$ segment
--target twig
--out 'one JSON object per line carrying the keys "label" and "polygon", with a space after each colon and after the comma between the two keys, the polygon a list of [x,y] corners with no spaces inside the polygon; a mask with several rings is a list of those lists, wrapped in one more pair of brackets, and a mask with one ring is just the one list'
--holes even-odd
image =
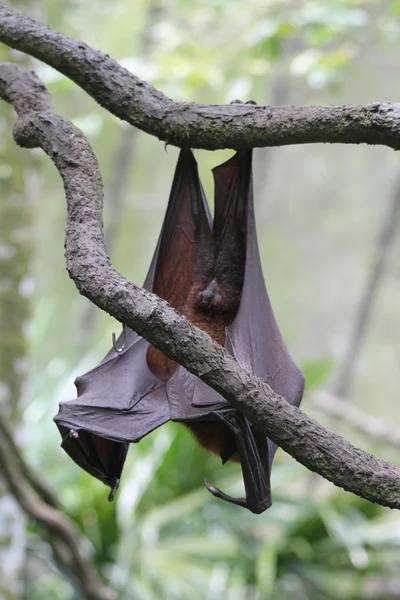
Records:
{"label": "twig", "polygon": [[148,133],[172,145],[213,150],[221,148],[240,149],[293,144],[320,143],[382,144],[395,149],[400,149],[400,103],[378,102],[367,105],[317,106],[296,107],[292,106],[269,107],[236,104],[232,105],[204,105],[182,102],[175,102],[122,67],[114,60],[105,54],[35,21],[0,1],[0,41],[45,62],[74,81],[101,105],[113,114]]}
{"label": "twig", "polygon": [[339,374],[333,388],[334,394],[344,399],[347,398],[362,345],[371,317],[377,294],[385,269],[388,253],[397,228],[400,209],[400,178],[399,176],[391,195],[378,238],[369,275],[355,319],[354,325],[342,363]]}
{"label": "twig", "polygon": [[337,485],[362,497],[385,506],[400,508],[400,469],[353,446],[337,434],[328,431],[315,421],[274,393],[268,385],[240,368],[232,356],[201,330],[195,327],[159,297],[129,282],[113,268],[109,261],[104,243],[102,224],[102,182],[96,159],[89,144],[81,132],[65,119],[53,114],[48,92],[35,74],[16,65],[4,64],[0,66],[0,97],[13,104],[18,116],[14,131],[14,139],[23,147],[41,147],[57,166],[64,183],[68,212],[66,234],[67,268],[79,291],[102,309],[137,332],[158,349],[199,377],[245,415],[265,434],[304,465]]}
{"label": "twig", "polygon": [[400,431],[393,427],[383,419],[381,419],[371,416],[361,409],[325,391],[320,391],[310,394],[308,398],[318,411],[333,417],[337,418],[353,427],[370,438],[388,445],[400,447]]}

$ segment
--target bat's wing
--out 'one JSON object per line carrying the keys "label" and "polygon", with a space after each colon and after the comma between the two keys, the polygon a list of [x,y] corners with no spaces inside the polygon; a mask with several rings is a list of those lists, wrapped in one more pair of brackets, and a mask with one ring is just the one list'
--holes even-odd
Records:
{"label": "bat's wing", "polygon": [[[247,243],[245,275],[240,307],[233,324],[228,328],[227,339],[227,346],[231,347],[234,356],[239,364],[248,372],[260,378],[269,384],[272,389],[293,405],[299,406],[301,401],[304,389],[304,376],[293,360],[286,346],[276,322],[266,288],[263,275],[259,253],[255,221],[252,183],[250,178],[247,221]],[[237,153],[231,160],[234,168],[247,169],[248,161],[245,153]],[[270,458],[270,464],[277,446],[269,440]]]}
{"label": "bat's wing", "polygon": [[111,500],[118,486],[129,443],[137,441],[171,418],[164,385],[149,371],[146,361],[147,342],[140,337],[120,354],[113,350],[114,355],[94,369],[75,380],[79,396],[74,400],[60,403],[59,413],[54,419],[63,438],[62,447],[79,466],[112,488]]}
{"label": "bat's wing", "polygon": [[[171,384],[166,384],[152,373],[148,365],[149,344],[132,330],[126,328],[116,345],[124,350],[117,352],[113,347],[97,367],[76,380],[78,395],[76,400],[61,403],[59,412],[55,419],[63,439],[62,446],[77,464],[112,488],[111,499],[118,486],[129,443],[136,442],[178,413],[181,421],[185,418],[185,407],[179,404],[177,389],[182,394],[187,372],[180,378],[174,378]],[[211,239],[210,216],[197,171],[197,165],[191,151],[182,151],[179,158],[166,214],[154,256],[144,286],[166,299],[176,308],[181,309],[189,294],[192,284],[201,278],[207,261],[199,260],[197,248],[206,253]],[[192,412],[189,396],[187,407],[189,419]],[[193,388],[193,382],[188,382],[187,390]],[[171,396],[172,411],[170,405],[169,392]]]}
{"label": "bat's wing", "polygon": [[219,410],[216,413],[234,435],[242,469],[244,485],[246,494],[246,498],[236,498],[226,494],[205,480],[206,488],[215,496],[230,503],[247,508],[253,513],[260,514],[271,506],[271,495],[269,469],[269,457],[268,440],[265,435],[260,433],[243,414],[236,410]]}
{"label": "bat's wing", "polygon": [[182,312],[194,286],[201,285],[208,275],[208,256],[212,257],[213,247],[211,228],[211,217],[199,177],[196,161],[191,150],[181,150],[177,166],[170,197],[158,245],[158,250],[151,287],[152,291],[169,302],[171,306]]}
{"label": "bat's wing", "polygon": [[[190,308],[195,302],[193,293],[202,289],[209,283],[214,267],[214,243],[211,229],[212,220],[199,177],[195,159],[191,150],[181,150],[177,171],[180,175],[173,184],[181,186],[181,193],[170,193],[179,200],[168,206],[159,246],[159,255],[154,275],[153,291],[167,300],[170,304],[188,317],[191,321],[200,326]],[[166,387],[171,413],[171,420],[179,422],[188,422],[198,420],[217,419],[214,413],[215,409],[230,406],[225,399],[197,377],[180,365],[176,365],[176,370],[171,374],[166,383]]]}
{"label": "bat's wing", "polygon": [[[232,231],[236,232],[236,262],[241,259],[240,247],[245,244],[245,264],[243,285],[239,309],[233,322],[227,329],[226,349],[233,354],[239,365],[248,372],[266,381],[274,391],[294,405],[300,405],[305,379],[288,352],[274,317],[264,282],[259,254],[255,223],[251,170],[252,152],[238,152],[228,161],[214,170],[216,194],[216,213],[214,221],[214,230],[219,239],[217,246],[223,249],[227,247],[227,239],[232,246]],[[221,411],[220,416],[234,433],[241,462],[247,498],[231,498],[213,486],[206,485],[214,495],[230,502],[244,506],[257,513],[263,511],[271,504],[270,491],[270,469],[276,446],[255,428],[244,416],[237,412]],[[220,260],[222,270],[226,261],[222,252]]]}

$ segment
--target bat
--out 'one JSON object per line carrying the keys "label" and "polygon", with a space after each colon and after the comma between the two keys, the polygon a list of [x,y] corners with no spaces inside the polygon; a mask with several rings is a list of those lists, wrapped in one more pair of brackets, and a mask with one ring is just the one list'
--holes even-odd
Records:
{"label": "bat", "polygon": [[[277,325],[264,283],[256,234],[252,182],[252,151],[239,151],[229,160],[213,170],[215,189],[215,211],[212,219],[199,177],[196,160],[191,150],[181,149],[165,217],[158,242],[144,286],[162,298],[231,353],[241,367],[268,383],[273,390],[294,405],[299,406],[304,388],[304,377],[289,354]],[[132,330],[124,326],[122,335],[106,356],[98,366],[76,380],[78,399],[61,403],[58,415],[54,418],[62,437],[62,447],[78,465],[111,488],[109,498],[111,502],[118,487],[129,443],[136,442],[169,420],[184,424],[203,448],[219,456],[223,463],[231,461],[240,463],[244,480],[245,498],[231,497],[205,480],[205,485],[214,496],[260,514],[271,505],[270,472],[276,446],[239,411],[200,379],[163,354]]]}

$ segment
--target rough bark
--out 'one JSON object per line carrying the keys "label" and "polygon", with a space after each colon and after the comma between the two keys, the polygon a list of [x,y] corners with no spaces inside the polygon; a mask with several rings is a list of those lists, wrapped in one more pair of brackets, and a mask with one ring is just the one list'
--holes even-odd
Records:
{"label": "rough bark", "polygon": [[0,419],[0,469],[3,474],[9,488],[21,508],[24,512],[43,526],[48,535],[48,541],[53,551],[59,566],[69,574],[73,582],[77,584],[86,598],[90,600],[117,600],[117,593],[103,584],[91,563],[87,543],[85,544],[74,522],[57,509],[58,502],[54,493],[41,478],[24,460],[6,426]]}

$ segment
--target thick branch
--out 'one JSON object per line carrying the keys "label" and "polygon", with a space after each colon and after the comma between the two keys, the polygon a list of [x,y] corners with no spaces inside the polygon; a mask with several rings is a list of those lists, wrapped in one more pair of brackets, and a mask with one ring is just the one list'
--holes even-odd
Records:
{"label": "thick branch", "polygon": [[291,106],[280,106],[274,107],[242,105],[204,105],[173,101],[122,67],[114,60],[105,54],[33,20],[0,1],[0,40],[13,48],[29,54],[53,67],[71,79],[95,99],[99,104],[118,117],[172,145],[209,149],[230,148],[236,149],[322,142],[382,144],[395,149],[400,148],[400,104],[387,102],[366,105],[320,106],[299,107]]}
{"label": "thick branch", "polygon": [[[35,74],[14,65],[0,65],[0,97],[13,102],[18,118],[14,131],[15,140],[23,147],[41,147],[57,166],[64,183],[68,208],[66,240],[67,268],[79,291],[108,313],[137,332],[172,359],[176,360],[220,393],[234,406],[238,408],[275,442],[305,466],[341,487],[367,499],[389,507],[400,508],[400,469],[372,456],[353,446],[339,436],[326,430],[315,421],[274,393],[268,385],[240,368],[232,357],[205,333],[193,326],[163,300],[129,282],[111,266],[105,249],[102,226],[102,183],[96,159],[88,143],[81,132],[67,121],[51,112],[48,94],[39,83]],[[38,112],[25,112],[25,102],[17,95],[18,81],[25,90],[30,86],[30,108],[34,107],[33,96],[37,95]]]}

